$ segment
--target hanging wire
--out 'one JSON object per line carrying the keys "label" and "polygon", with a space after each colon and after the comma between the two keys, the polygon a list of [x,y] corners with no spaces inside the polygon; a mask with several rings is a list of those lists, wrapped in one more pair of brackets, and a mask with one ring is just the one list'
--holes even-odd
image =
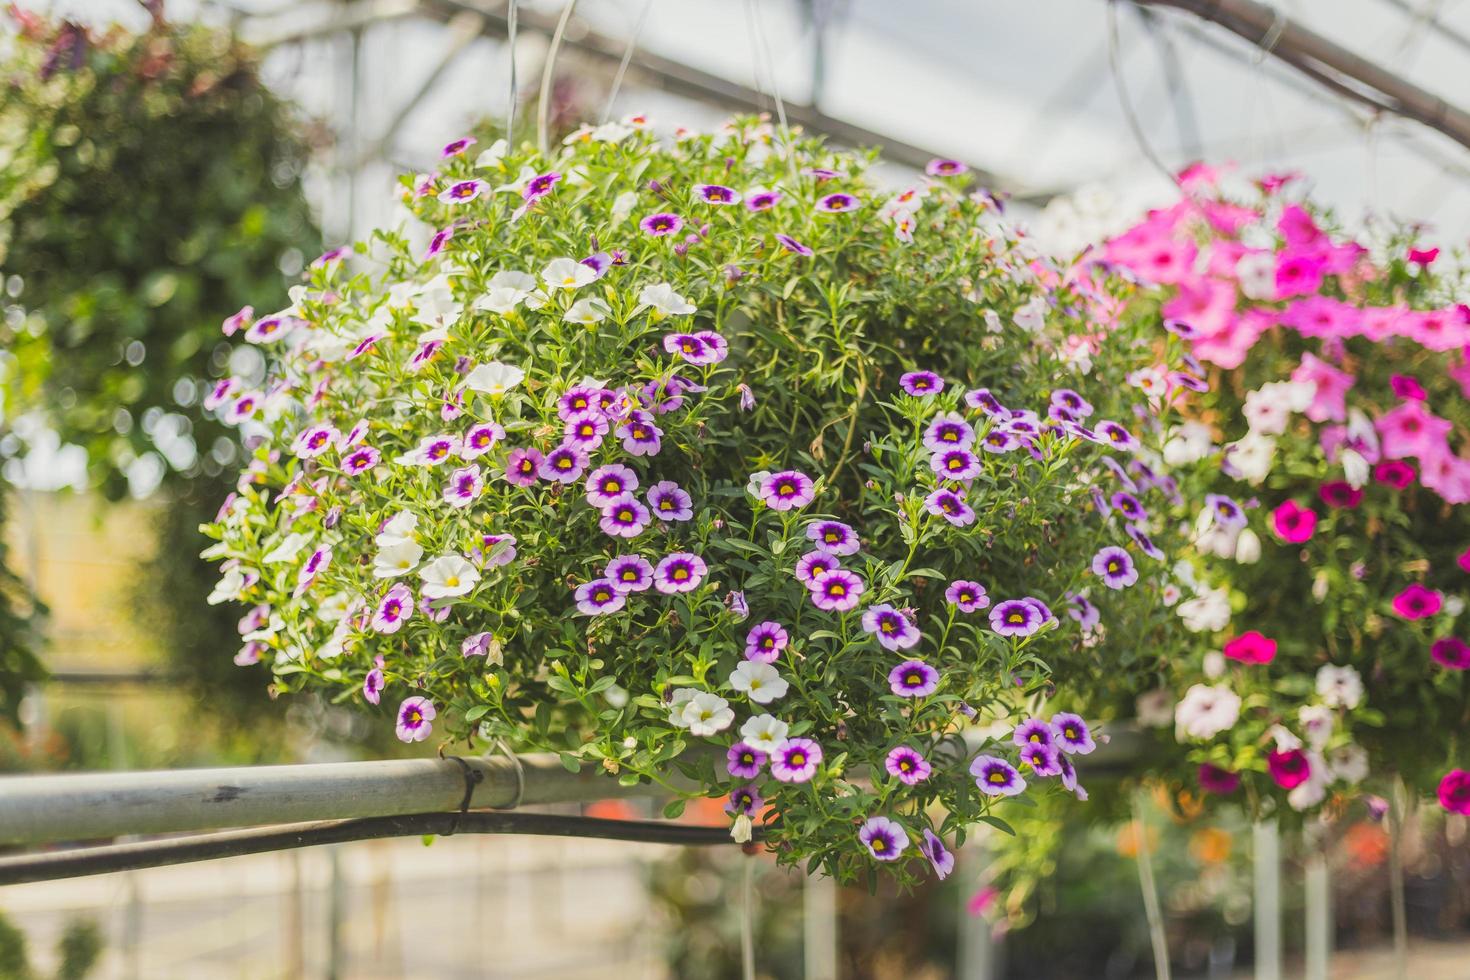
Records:
{"label": "hanging wire", "polygon": [[769,86],[769,92],[776,109],[781,139],[784,143],[784,154],[788,162],[793,182],[797,181],[798,175],[792,141],[783,99],[781,95],[772,55],[766,39],[762,14],[754,0],[746,0],[747,19],[756,44],[757,77],[763,62]]}
{"label": "hanging wire", "polygon": [[1137,146],[1145,157],[1172,185],[1178,183],[1174,173],[1160,158],[1150,143],[1139,119],[1120,64],[1118,23],[1116,10],[1119,0],[1107,0],[1108,50],[1108,63],[1118,97],[1128,126]]}
{"label": "hanging wire", "polygon": [[510,59],[508,104],[505,136],[508,148],[515,146],[514,131],[518,98],[518,85],[516,60],[518,29],[518,0],[508,0],[507,19],[507,43]]}
{"label": "hanging wire", "polygon": [[1133,825],[1137,855],[1136,863],[1149,930],[1156,980],[1171,980],[1171,971],[1165,927],[1161,910],[1157,885],[1153,872],[1145,812],[1143,804],[1144,790],[1140,788],[1134,793],[1132,802],[1133,816]]}
{"label": "hanging wire", "polygon": [[614,105],[623,83],[636,49],[643,28],[653,4],[653,0],[645,0],[628,40],[627,45],[613,80],[609,94],[599,122],[604,124],[609,121]]}
{"label": "hanging wire", "polygon": [[751,856],[745,856],[742,895],[741,944],[743,980],[755,980],[754,947],[754,894],[753,881],[755,861]]}
{"label": "hanging wire", "polygon": [[539,150],[543,155],[549,152],[548,130],[552,83],[556,61],[568,24],[576,6],[577,0],[567,0],[552,37],[545,59],[541,82],[538,106],[537,138]]}

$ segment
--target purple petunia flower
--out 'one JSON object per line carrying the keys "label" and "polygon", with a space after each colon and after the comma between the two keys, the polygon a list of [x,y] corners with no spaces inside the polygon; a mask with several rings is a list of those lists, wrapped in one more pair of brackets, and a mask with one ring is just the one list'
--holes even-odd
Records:
{"label": "purple petunia flower", "polygon": [[1101,616],[1100,610],[1084,595],[1074,593],[1067,597],[1068,608],[1067,615],[1077,621],[1083,630],[1093,630],[1099,625]]}
{"label": "purple petunia flower", "polygon": [[917,627],[901,612],[890,604],[878,604],[869,607],[862,616],[862,625],[865,631],[874,635],[882,647],[891,650],[907,649],[915,646],[921,638],[921,634]]}
{"label": "purple petunia flower", "polygon": [[610,560],[604,571],[604,577],[613,584],[614,588],[623,593],[640,592],[645,591],[653,585],[653,567],[647,560],[637,555],[621,555]]}
{"label": "purple petunia flower", "polygon": [[964,397],[964,402],[968,407],[981,411],[990,417],[1004,418],[1008,417],[1010,413],[988,389],[981,388],[967,392]]}
{"label": "purple petunia flower", "polygon": [[936,158],[928,162],[925,167],[925,173],[932,177],[944,177],[961,175],[968,172],[968,166],[960,161],[949,159]]}
{"label": "purple petunia flower", "polygon": [[903,374],[900,378],[900,387],[907,394],[914,397],[927,397],[940,393],[945,386],[944,380],[934,372],[928,371],[915,371]]}
{"label": "purple petunia flower", "polygon": [[876,816],[867,819],[862,825],[857,836],[875,860],[887,862],[898,860],[910,844],[910,839],[902,826],[886,817]]}
{"label": "purple petunia flower", "polygon": [[393,585],[379,602],[370,620],[373,630],[379,633],[388,634],[396,633],[413,614],[413,596],[408,587],[402,583]]}
{"label": "purple petunia flower", "polygon": [[966,481],[975,479],[981,472],[980,460],[969,450],[955,448],[936,453],[930,459],[931,470],[942,479],[953,481]]}
{"label": "purple petunia flower", "polygon": [[1078,419],[1089,417],[1094,413],[1094,407],[1075,391],[1068,389],[1058,389],[1051,392],[1050,403],[1066,410]]}
{"label": "purple petunia flower", "polygon": [[751,628],[747,634],[744,655],[747,660],[765,663],[774,663],[790,642],[788,633],[780,624],[773,621],[765,621]]}
{"label": "purple petunia flower", "polygon": [[1079,715],[1068,713],[1057,713],[1050,721],[1057,745],[1064,753],[1085,755],[1090,754],[1096,747],[1086,723]]}
{"label": "purple petunia flower", "polygon": [[955,866],[955,856],[945,846],[941,838],[930,829],[925,828],[919,848],[921,852],[930,862],[938,879],[943,880],[952,872]]}
{"label": "purple petunia flower", "polygon": [[958,493],[948,488],[938,488],[927,495],[924,502],[925,509],[931,514],[945,518],[952,525],[961,527],[973,524],[976,518],[975,513]]}
{"label": "purple petunia flower", "polygon": [[601,410],[598,403],[600,389],[587,386],[575,386],[568,389],[558,398],[557,405],[558,417],[565,421],[584,412]]}
{"label": "purple petunia flower", "polygon": [[1119,590],[1135,584],[1139,576],[1132,558],[1124,548],[1109,546],[1099,550],[1093,558],[1091,566],[1093,573],[1101,577],[1108,589]]}
{"label": "purple petunia flower", "polygon": [[319,457],[332,448],[336,444],[339,434],[337,429],[330,425],[318,425],[304,429],[293,442],[292,451],[298,458],[307,459]]}
{"label": "purple petunia flower", "polygon": [[652,518],[648,509],[632,493],[624,493],[615,498],[602,507],[602,514],[599,526],[604,533],[614,537],[631,538],[636,537],[644,531]]}
{"label": "purple petunia flower", "polygon": [[956,607],[960,612],[968,614],[985,609],[990,605],[990,599],[984,586],[977,582],[968,580],[956,580],[950,584],[945,593],[945,600]]}
{"label": "purple petunia flower", "polygon": [[741,740],[727,750],[727,771],[732,776],[747,779],[753,779],[759,776],[767,760],[767,754]]}
{"label": "purple petunia flower", "polygon": [[729,187],[713,184],[701,184],[694,188],[697,195],[706,203],[718,205],[734,205],[741,203],[742,197],[740,193]]}
{"label": "purple petunia flower", "polygon": [[547,454],[538,466],[537,473],[542,479],[567,484],[573,483],[580,479],[589,463],[588,455],[579,448],[564,445]]}
{"label": "purple petunia flower", "polygon": [[855,531],[847,524],[836,521],[820,521],[806,526],[806,537],[812,541],[817,549],[828,554],[840,557],[854,554],[859,550],[861,543]]}
{"label": "purple petunia flower", "polygon": [[792,237],[783,233],[779,233],[774,237],[786,252],[808,257],[814,254],[811,248]]}
{"label": "purple petunia flower", "polygon": [[650,456],[657,455],[661,447],[662,430],[654,423],[652,414],[639,410],[631,412],[627,421],[617,427],[615,433],[622,441],[623,450],[634,456]]}
{"label": "purple petunia flower", "polygon": [[659,562],[655,570],[655,586],[660,593],[670,594],[689,592],[698,587],[707,572],[707,567],[703,559],[693,553],[679,552],[668,555]]}
{"label": "purple petunia flower", "polygon": [[758,792],[758,788],[754,783],[734,789],[730,794],[725,808],[727,813],[733,816],[743,815],[748,816],[753,816],[763,807],[765,802]]}
{"label": "purple petunia flower", "polygon": [[640,222],[640,226],[645,233],[655,237],[661,237],[677,233],[684,227],[684,220],[676,214],[668,213],[657,213],[643,218]]}
{"label": "purple petunia flower", "polygon": [[1018,746],[1024,746],[1028,744],[1037,744],[1049,746],[1054,742],[1054,733],[1050,722],[1037,718],[1028,718],[1013,728],[1012,739],[1013,743]]}
{"label": "purple petunia flower", "polygon": [[973,428],[959,416],[951,414],[938,416],[932,420],[924,432],[923,445],[933,453],[951,449],[967,450],[974,444],[976,436]]}
{"label": "purple petunia flower", "polygon": [[595,469],[588,475],[585,495],[588,502],[594,506],[602,508],[637,490],[639,486],[639,480],[635,472],[623,464],[608,464]]}
{"label": "purple petunia flower", "polygon": [[719,363],[728,356],[728,343],[715,331],[702,331],[694,333],[677,333],[666,335],[663,339],[663,346],[666,352],[677,355],[689,363],[702,366]]}
{"label": "purple petunia flower", "polygon": [[590,450],[599,446],[610,429],[609,422],[600,411],[586,411],[573,416],[564,422],[564,445],[582,450]]}
{"label": "purple petunia flower", "polygon": [[888,773],[899,779],[903,784],[911,786],[923,781],[931,775],[932,767],[919,752],[907,746],[900,745],[891,750],[885,758],[885,767]]}
{"label": "purple petunia flower", "polygon": [[476,558],[484,563],[484,567],[493,568],[507,565],[516,559],[517,553],[516,547],[517,541],[515,535],[484,534],[481,538],[482,551],[477,552]]}
{"label": "purple petunia flower", "polygon": [[1069,791],[1073,792],[1078,800],[1085,801],[1089,798],[1086,790],[1080,786],[1075,769],[1069,757],[1065,754],[1058,754],[1058,760],[1061,770],[1061,785]]}
{"label": "purple petunia flower", "polygon": [[998,604],[992,609],[989,617],[992,629],[998,634],[1004,636],[1029,636],[1037,632],[1045,621],[1045,617],[1035,606],[1024,600],[1008,600]]}
{"label": "purple petunia flower", "polygon": [[1038,598],[1027,596],[1018,601],[1020,601],[1032,607],[1040,617],[1043,626],[1055,619],[1048,605]]}
{"label": "purple petunia flower", "polygon": [[1215,522],[1225,528],[1243,528],[1248,522],[1244,509],[1230,497],[1220,494],[1207,494],[1205,498],[1206,505],[1213,511]]}
{"label": "purple petunia flower", "polygon": [[545,457],[535,448],[518,448],[510,451],[507,457],[505,471],[507,481],[517,486],[526,487],[532,486],[537,480]]}
{"label": "purple petunia flower", "polygon": [[438,195],[438,200],[443,203],[450,204],[461,204],[470,202],[476,199],[489,188],[484,181],[476,179],[454,182]]}
{"label": "purple petunia flower", "polygon": [[1026,788],[1026,782],[1017,770],[1007,761],[996,756],[980,755],[973,760],[969,770],[981,792],[991,796],[1016,796]]}
{"label": "purple petunia flower", "polygon": [[400,705],[395,728],[397,737],[404,742],[416,742],[426,740],[432,732],[432,722],[437,713],[433,703],[427,698],[420,696],[414,696],[405,699]]}
{"label": "purple petunia flower", "polygon": [[860,202],[854,195],[838,192],[824,196],[817,201],[816,208],[819,212],[828,213],[841,213],[854,211],[859,208]]}
{"label": "purple petunia flower", "polygon": [[488,452],[501,440],[505,437],[505,431],[498,423],[488,422],[474,425],[467,432],[460,447],[460,456],[465,459],[477,458]]}
{"label": "purple petunia flower", "polygon": [[613,264],[613,257],[607,252],[598,252],[578,260],[580,264],[592,269],[595,274],[594,281],[603,277],[607,271]]}
{"label": "purple petunia flower", "polygon": [[574,592],[574,598],[578,609],[581,613],[591,616],[611,614],[623,608],[626,602],[626,594],[618,589],[617,585],[614,581],[605,578],[591,581],[577,587]]}
{"label": "purple petunia flower", "polygon": [[771,210],[782,199],[782,193],[774,190],[752,189],[745,194],[745,205],[750,212],[759,212]]}
{"label": "purple petunia flower", "polygon": [[818,608],[827,611],[847,612],[856,607],[866,587],[864,581],[857,575],[844,569],[836,568],[827,572],[808,586],[813,604]]}
{"label": "purple petunia flower", "polygon": [[526,183],[522,191],[524,201],[529,204],[551,193],[555,184],[562,180],[562,174],[555,172],[549,172],[534,177]]}
{"label": "purple petunia flower", "polygon": [[1013,432],[1007,429],[998,427],[992,429],[981,438],[979,445],[984,451],[997,454],[1009,452],[1017,448],[1021,443],[1020,438]]}
{"label": "purple petunia flower", "polygon": [[472,464],[452,472],[443,489],[443,499],[452,507],[457,509],[467,507],[475,501],[484,489],[484,481],[478,464]]}
{"label": "purple petunia flower", "polygon": [[758,495],[760,500],[773,510],[780,511],[787,511],[804,507],[814,499],[815,489],[812,479],[799,471],[789,470],[767,475],[761,482]]}
{"label": "purple petunia flower", "polygon": [[1100,443],[1124,450],[1132,450],[1138,447],[1137,441],[1127,429],[1118,423],[1108,420],[1102,420],[1093,429]]}
{"label": "purple petunia flower", "polygon": [[1135,525],[1127,524],[1124,528],[1125,532],[1134,543],[1147,555],[1156,560],[1163,560],[1165,556],[1164,551],[1154,543],[1150,536]]}
{"label": "purple petunia flower", "polygon": [[246,331],[245,338],[249,343],[260,344],[278,341],[294,331],[302,322],[293,317],[277,315],[273,315],[259,319]]}
{"label": "purple petunia flower", "polygon": [[454,235],[454,226],[450,225],[438,231],[432,236],[429,244],[422,257],[425,260],[432,258],[442,252]]}
{"label": "purple petunia flower", "polygon": [[770,758],[771,774],[780,782],[800,783],[809,781],[814,775],[823,758],[823,753],[819,744],[809,738],[784,738],[776,747]]}
{"label": "purple petunia flower", "polygon": [[441,159],[445,159],[462,154],[467,149],[471,146],[475,145],[477,141],[474,137],[466,136],[452,141],[444,146],[441,152]]}
{"label": "purple petunia flower", "polygon": [[692,497],[674,482],[666,480],[657,483],[650,487],[647,494],[647,501],[654,517],[665,522],[679,522],[691,520],[693,516]]}
{"label": "purple petunia flower", "polygon": [[836,557],[822,551],[813,551],[805,554],[798,561],[795,567],[795,574],[798,580],[809,587],[813,587],[823,576],[832,571],[840,568],[840,563]]}
{"label": "purple petunia flower", "polygon": [[380,703],[382,691],[384,687],[384,674],[381,668],[375,667],[364,677],[362,689],[364,699],[369,703],[376,705]]}
{"label": "purple petunia flower", "polygon": [[1055,746],[1036,743],[1031,743],[1022,747],[1019,752],[1019,760],[1030,767],[1038,777],[1049,777],[1062,775],[1061,752]]}
{"label": "purple petunia flower", "polygon": [[894,667],[888,674],[888,679],[892,693],[904,697],[925,697],[937,690],[941,676],[935,668],[922,661],[916,660],[908,660]]}
{"label": "purple petunia flower", "polygon": [[1117,491],[1110,498],[1111,506],[1127,520],[1135,522],[1146,520],[1147,516],[1147,511],[1136,497],[1125,491]]}
{"label": "purple petunia flower", "polygon": [[342,469],[348,476],[356,476],[377,466],[381,461],[381,453],[377,449],[367,446],[361,446],[354,450],[342,459]]}

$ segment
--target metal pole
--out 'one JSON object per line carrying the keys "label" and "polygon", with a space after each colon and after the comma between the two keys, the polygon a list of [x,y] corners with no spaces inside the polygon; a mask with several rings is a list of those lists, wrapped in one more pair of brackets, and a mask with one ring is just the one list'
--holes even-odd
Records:
{"label": "metal pole", "polygon": [[1152,858],[1144,805],[1144,791],[1141,787],[1132,795],[1133,825],[1137,851],[1136,863],[1149,931],[1156,980],[1171,980],[1171,967],[1164,921],[1160,905],[1157,884],[1153,873]]}
{"label": "metal pole", "polygon": [[341,845],[335,845],[326,849],[329,866],[329,882],[327,919],[327,961],[326,980],[339,980],[345,973],[346,962],[342,935],[345,916],[346,892],[346,881],[342,866]]}
{"label": "metal pole", "polygon": [[803,888],[804,977],[808,980],[837,980],[838,938],[837,900],[838,890],[835,880],[830,876],[819,875],[805,877]]}
{"label": "metal pole", "polygon": [[1311,833],[1306,843],[1309,851],[1305,867],[1305,918],[1306,980],[1328,980],[1330,967],[1332,940],[1332,915],[1329,870],[1325,849],[1325,843],[1317,833]]}
{"label": "metal pole", "polygon": [[1281,901],[1280,890],[1280,841],[1278,827],[1274,821],[1256,823],[1253,827],[1254,861],[1254,908],[1255,980],[1281,980],[1282,973]]}

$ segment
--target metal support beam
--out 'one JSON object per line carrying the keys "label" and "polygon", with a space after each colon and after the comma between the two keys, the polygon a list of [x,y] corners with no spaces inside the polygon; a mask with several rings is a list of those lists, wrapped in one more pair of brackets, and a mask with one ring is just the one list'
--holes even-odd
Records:
{"label": "metal support beam", "polygon": [[1269,6],[1252,0],[1133,0],[1140,5],[1177,8],[1220,25],[1343,96],[1369,106],[1419,122],[1470,149],[1470,113],[1312,31]]}

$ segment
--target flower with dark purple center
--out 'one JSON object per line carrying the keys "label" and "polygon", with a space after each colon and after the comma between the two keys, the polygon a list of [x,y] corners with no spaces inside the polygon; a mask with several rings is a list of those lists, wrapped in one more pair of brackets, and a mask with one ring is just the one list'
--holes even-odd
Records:
{"label": "flower with dark purple center", "polygon": [[814,499],[815,489],[812,479],[799,471],[789,470],[769,474],[760,482],[758,498],[774,511],[787,511],[804,507]]}
{"label": "flower with dark purple center", "polygon": [[637,490],[639,486],[639,479],[634,471],[622,464],[608,464],[594,469],[587,477],[585,496],[588,502],[594,506],[602,508],[619,500],[625,495]]}
{"label": "flower with dark purple center", "polygon": [[1091,603],[1086,596],[1074,593],[1067,596],[1067,615],[1076,621],[1084,631],[1089,631],[1094,629],[1100,624],[1101,614],[1097,606]]}
{"label": "flower with dark purple center", "polygon": [[1194,374],[1184,371],[1172,371],[1167,376],[1169,381],[1180,388],[1198,393],[1209,392],[1209,386],[1206,381]]}
{"label": "flower with dark purple center", "polygon": [[648,509],[631,493],[624,493],[605,504],[602,508],[600,527],[604,533],[614,537],[631,538],[636,537],[644,531],[651,517]]}
{"label": "flower with dark purple center", "polygon": [[547,454],[538,467],[537,472],[541,479],[567,484],[573,483],[580,479],[589,463],[588,455],[578,447],[564,445]]}
{"label": "flower with dark purple center", "polygon": [[931,470],[943,480],[955,481],[969,481],[979,476],[982,470],[979,458],[969,450],[956,448],[935,453],[930,459]]}
{"label": "flower with dark purple center", "polygon": [[917,698],[928,696],[937,690],[940,679],[939,671],[923,661],[915,660],[908,660],[894,667],[888,674],[890,689],[896,696]]}
{"label": "flower with dark purple center", "polygon": [[775,207],[782,197],[781,192],[773,190],[753,189],[745,194],[745,205],[749,211],[754,212],[768,211]]}
{"label": "flower with dark purple center", "polygon": [[753,816],[763,807],[765,802],[758,792],[758,788],[754,783],[734,789],[730,794],[725,808],[727,813],[733,816]]}
{"label": "flower with dark purple center", "polygon": [[558,415],[564,422],[582,413],[590,411],[602,411],[598,401],[600,390],[589,386],[575,386],[570,388],[559,397],[557,404]]}
{"label": "flower with dark purple center", "polygon": [[1108,546],[1099,550],[1093,558],[1091,566],[1093,573],[1101,577],[1108,589],[1119,590],[1135,584],[1139,575],[1131,557],[1125,549],[1114,546]]}
{"label": "flower with dark purple center", "polygon": [[860,541],[855,531],[847,524],[836,521],[819,521],[806,527],[806,537],[813,542],[817,549],[828,554],[840,557],[854,554],[860,549]]}
{"label": "flower with dark purple center", "polygon": [[543,455],[535,448],[518,448],[510,451],[507,456],[505,471],[507,481],[517,486],[528,487],[534,485],[539,477],[540,469],[544,461]]}
{"label": "flower with dark purple center", "polygon": [[657,213],[643,218],[640,222],[640,226],[645,233],[655,237],[661,237],[677,233],[684,227],[684,220],[676,214],[668,213]]}
{"label": "flower with dark purple center", "polygon": [[802,556],[798,561],[795,567],[795,574],[798,580],[809,587],[813,586],[824,576],[834,570],[840,568],[840,563],[836,557],[828,553],[820,551],[813,551]]}
{"label": "flower with dark purple center", "polygon": [[1060,751],[1055,746],[1038,744],[1027,744],[1020,749],[1018,755],[1020,762],[1029,766],[1038,777],[1050,777],[1060,775],[1062,771]]}
{"label": "flower with dark purple center", "polygon": [[827,572],[808,586],[812,601],[816,607],[825,611],[847,612],[856,607],[866,587],[864,581],[857,575],[844,569],[836,568]]}
{"label": "flower with dark purple center", "polygon": [[789,634],[780,624],[773,621],[765,621],[751,628],[747,633],[744,655],[747,660],[765,663],[774,663],[789,644]]}
{"label": "flower with dark purple center", "polygon": [[819,744],[808,738],[784,738],[776,747],[770,758],[771,773],[778,781],[794,783],[808,782],[814,775],[823,758],[823,753]]}
{"label": "flower with dark purple center", "polygon": [[907,394],[914,397],[927,397],[937,394],[942,391],[945,386],[944,380],[934,372],[928,371],[914,371],[903,374],[900,378],[900,387]]}
{"label": "flower with dark purple center", "polygon": [[429,244],[423,255],[423,259],[427,260],[441,253],[445,248],[454,235],[454,226],[450,225],[438,231],[432,236]]}
{"label": "flower with dark purple center", "polygon": [[951,489],[941,487],[929,493],[925,498],[924,507],[931,514],[942,517],[954,526],[962,527],[972,524],[976,517],[975,513],[960,495]]}
{"label": "flower with dark purple center", "polygon": [[760,750],[742,741],[734,744],[727,750],[727,771],[732,776],[747,779],[753,779],[759,776],[767,760],[767,755]]}
{"label": "flower with dark purple center", "polygon": [[616,583],[609,579],[604,578],[591,581],[577,587],[574,592],[574,597],[578,610],[585,615],[594,616],[611,614],[623,608],[626,602],[626,594],[618,589]]}
{"label": "flower with dark purple center", "polygon": [[691,553],[679,552],[668,555],[659,562],[654,573],[654,583],[657,590],[665,594],[672,594],[689,592],[698,587],[707,572],[707,566],[701,557]]}
{"label": "flower with dark purple center", "polygon": [[867,819],[862,825],[859,831],[859,838],[874,859],[884,862],[897,861],[910,844],[910,840],[902,826],[886,817],[876,816]]}
{"label": "flower with dark purple center", "polygon": [[593,270],[595,274],[594,280],[602,278],[613,263],[612,255],[605,252],[598,252],[579,260],[580,264]]}
{"label": "flower with dark purple center", "polygon": [[1155,560],[1162,560],[1166,554],[1153,541],[1150,536],[1133,524],[1127,524],[1124,528],[1125,532],[1144,553]]}
{"label": "flower with dark purple center", "polygon": [[932,177],[946,177],[962,175],[968,172],[968,166],[961,161],[949,159],[936,158],[928,162],[925,167],[925,173]]}
{"label": "flower with dark purple center", "polygon": [[647,495],[648,504],[653,516],[662,521],[669,522],[687,521],[693,518],[692,499],[689,494],[672,481],[659,481],[649,488]]}
{"label": "flower with dark purple center", "polygon": [[699,198],[706,203],[717,205],[732,205],[739,204],[742,199],[741,194],[728,186],[712,184],[697,185],[694,189]]}
{"label": "flower with dark purple center", "polygon": [[1137,448],[1138,444],[1136,440],[1128,430],[1118,423],[1110,420],[1102,420],[1093,429],[1100,443],[1124,450],[1132,450]]}
{"label": "flower with dark purple center", "polygon": [[484,489],[484,481],[478,464],[472,464],[452,472],[443,489],[443,499],[452,507],[457,509],[467,507],[475,501]]}
{"label": "flower with dark purple center", "polygon": [[985,609],[991,604],[986,588],[978,582],[967,580],[956,580],[950,584],[945,593],[945,600],[960,612],[968,614]]}
{"label": "flower with dark purple center", "polygon": [[819,212],[828,213],[841,213],[855,211],[860,205],[858,199],[851,194],[837,192],[825,196],[818,200],[816,207]]}
{"label": "flower with dark purple center", "polygon": [[355,476],[374,468],[381,462],[381,454],[377,449],[367,446],[360,446],[344,457],[342,461],[343,472],[350,476]]}
{"label": "flower with dark purple center", "polygon": [[1213,511],[1215,522],[1223,528],[1242,528],[1247,524],[1247,519],[1244,509],[1230,497],[1219,494],[1207,494],[1205,498],[1206,505]]}
{"label": "flower with dark purple center", "polygon": [[495,422],[479,423],[470,428],[464,438],[460,448],[460,456],[465,459],[474,459],[490,451],[505,435],[504,428]]}
{"label": "flower with dark purple center", "polygon": [[1096,748],[1088,726],[1080,716],[1072,713],[1058,713],[1051,718],[1051,725],[1057,746],[1065,753],[1084,755],[1089,754]]}
{"label": "flower with dark purple center", "polygon": [[1116,510],[1128,521],[1145,521],[1148,515],[1146,510],[1135,496],[1125,491],[1116,491],[1111,498],[1111,505]]}
{"label": "flower with dark purple center", "polygon": [[775,237],[777,241],[786,252],[803,256],[811,256],[815,253],[811,248],[789,235],[782,233],[778,233]]}
{"label": "flower with dark purple center", "polygon": [[302,322],[293,317],[278,315],[272,315],[258,320],[246,331],[245,338],[248,342],[258,344],[273,342],[282,339],[293,331]]}
{"label": "flower with dark purple center", "polygon": [[1045,617],[1030,603],[1024,600],[1008,600],[998,604],[992,609],[989,617],[992,629],[999,635],[1025,637],[1036,633],[1045,621]]}
{"label": "flower with dark purple center", "polygon": [[923,781],[931,775],[932,767],[919,752],[907,746],[900,745],[891,750],[885,758],[885,768],[889,774],[895,777],[905,784],[911,786]]}
{"label": "flower with dark purple center", "polygon": [[1026,788],[1026,782],[1017,770],[1007,761],[996,756],[982,755],[974,759],[969,768],[970,773],[975,779],[977,787],[986,795],[995,796],[1016,796]]}
{"label": "flower with dark purple center", "polygon": [[386,634],[396,633],[413,613],[412,593],[407,586],[400,583],[391,587],[379,602],[370,621],[372,629],[376,632]]}
{"label": "flower with dark purple center", "polygon": [[1456,670],[1463,670],[1470,669],[1470,645],[1454,637],[1446,637],[1435,640],[1431,645],[1430,653],[1433,660],[1445,668]]}
{"label": "flower with dark purple center", "polygon": [[1004,428],[993,428],[980,439],[979,446],[986,452],[999,454],[1009,452],[1017,448],[1021,443],[1020,438],[1014,433]]}
{"label": "flower with dark purple center", "polygon": [[1419,583],[1412,583],[1393,598],[1391,605],[1395,614],[1406,620],[1415,620],[1432,616],[1439,612],[1443,604],[1443,596],[1437,591],[1429,589]]}
{"label": "flower with dark purple center", "polygon": [[964,402],[968,407],[978,410],[991,417],[1008,417],[1010,413],[988,389],[981,388],[969,391],[964,395]]}
{"label": "flower with dark purple center", "polygon": [[475,179],[456,182],[452,184],[438,195],[438,200],[443,203],[450,204],[460,204],[467,203],[476,199],[487,190],[487,185],[482,180]]}
{"label": "flower with dark purple center", "polygon": [[429,699],[421,696],[411,696],[402,702],[397,714],[396,735],[402,742],[418,742],[427,739],[432,732],[432,723],[437,713],[434,705]]}
{"label": "flower with dark purple center", "polygon": [[937,416],[924,431],[923,446],[933,452],[937,452],[950,449],[968,449],[974,444],[976,437],[974,429],[957,414]]}
{"label": "flower with dark purple center", "polygon": [[384,674],[381,668],[375,667],[364,677],[362,689],[364,699],[369,703],[376,705],[380,703],[382,691],[384,687]]}
{"label": "flower with dark purple center", "polygon": [[564,437],[566,446],[586,450],[598,447],[610,429],[609,422],[600,411],[586,411],[575,415],[564,422]]}
{"label": "flower with dark purple center", "polygon": [[626,594],[645,591],[653,585],[653,567],[647,560],[638,555],[620,555],[610,560],[604,571],[604,578],[611,583],[615,589]]}
{"label": "flower with dark purple center", "polygon": [[533,177],[527,182],[522,192],[523,200],[529,204],[551,193],[556,183],[562,179],[562,174],[555,172],[550,172]]}
{"label": "flower with dark purple center", "polygon": [[441,152],[441,159],[445,159],[462,154],[465,150],[474,145],[477,141],[474,137],[466,136],[452,141],[444,146]]}
{"label": "flower with dark purple center", "polygon": [[1052,745],[1054,741],[1054,732],[1051,724],[1043,719],[1033,717],[1025,720],[1013,728],[1012,739],[1013,743],[1018,746],[1024,746],[1028,744]]}
{"label": "flower with dark purple center", "polygon": [[955,856],[946,847],[942,839],[931,830],[925,827],[919,847],[921,852],[930,862],[938,879],[943,881],[952,872],[955,866]]}
{"label": "flower with dark purple center", "polygon": [[1068,389],[1056,389],[1050,395],[1050,404],[1066,409],[1079,419],[1089,417],[1094,411],[1093,406],[1074,390]]}
{"label": "flower with dark purple center", "polygon": [[917,627],[900,611],[889,604],[878,604],[869,607],[862,616],[862,625],[865,631],[874,635],[882,647],[891,650],[907,649],[915,646],[921,638],[921,634]]}
{"label": "flower with dark purple center", "polygon": [[1219,795],[1231,795],[1239,788],[1241,781],[1239,774],[1230,770],[1208,763],[1202,763],[1198,768],[1197,779],[1201,789],[1208,793]]}
{"label": "flower with dark purple center", "polygon": [[1300,749],[1279,750],[1273,749],[1267,753],[1268,774],[1281,788],[1289,790],[1307,781],[1311,776],[1311,763],[1306,754]]}
{"label": "flower with dark purple center", "polygon": [[622,448],[632,456],[650,456],[657,455],[661,447],[662,429],[655,424],[653,416],[647,412],[639,410],[633,410],[627,420],[616,428],[615,433],[622,441]]}

